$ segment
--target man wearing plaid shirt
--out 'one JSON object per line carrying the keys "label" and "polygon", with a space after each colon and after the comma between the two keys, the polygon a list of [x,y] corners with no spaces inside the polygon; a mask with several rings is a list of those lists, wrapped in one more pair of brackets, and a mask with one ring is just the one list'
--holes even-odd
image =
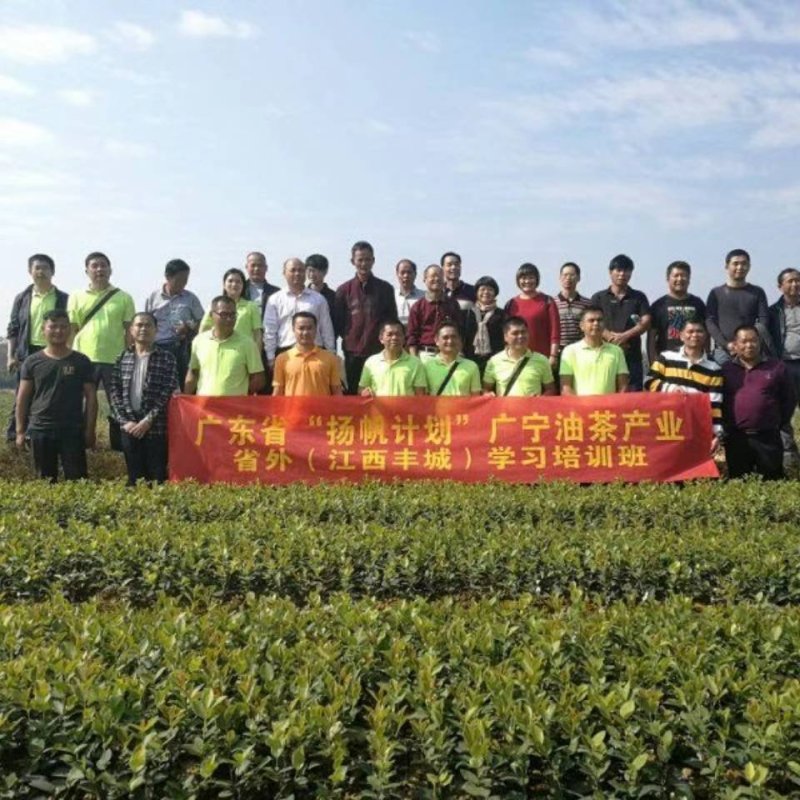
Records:
{"label": "man wearing plaid shirt", "polygon": [[156,319],[149,311],[134,315],[130,328],[135,347],[123,352],[115,364],[111,381],[110,403],[113,415],[120,425],[123,451],[125,455],[129,486],[141,479],[163,483],[167,476],[167,408],[170,397],[179,389],[175,357],[171,352],[154,347],[156,332]]}

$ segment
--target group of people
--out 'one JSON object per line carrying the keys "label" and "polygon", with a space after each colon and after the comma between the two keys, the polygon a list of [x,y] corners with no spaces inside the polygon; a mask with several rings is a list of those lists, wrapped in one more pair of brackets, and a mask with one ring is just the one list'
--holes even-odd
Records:
{"label": "group of people", "polygon": [[206,308],[187,287],[191,267],[179,258],[166,263],[163,281],[137,313],[132,297],[111,284],[112,264],[105,254],[93,251],[84,260],[89,287],[67,295],[54,286],[55,262],[45,254],[30,256],[27,269],[33,282],[15,298],[8,330],[8,368],[18,373],[18,394],[6,436],[20,447],[30,446],[37,475],[56,480],[59,459],[66,479],[87,475],[85,448],[94,446],[98,387],[102,384],[109,401],[112,427],[118,428],[130,480],[164,481],[167,473],[167,406],[173,394],[312,396],[494,395],[498,396],[599,395],[628,391],[704,392],[710,395],[715,451],[724,444],[730,477],[756,472],[769,479],[783,477],[785,464],[799,457],[790,422],[800,394],[800,269],[783,269],[778,276],[779,299],[769,307],[765,291],[747,281],[751,260],[746,250],[732,250],[725,258],[726,283],[712,290],[706,302],[689,292],[691,266],[683,260],[670,263],[666,270],[667,292],[653,303],[630,285],[635,263],[626,255],[617,255],[609,262],[609,285],[588,298],[580,294],[581,267],[568,261],[559,270],[560,290],[553,298],[539,290],[541,275],[534,263],[523,263],[516,272],[517,293],[501,307],[497,280],[487,275],[470,284],[462,280],[461,256],[451,251],[424,269],[419,289],[417,264],[406,258],[396,263],[394,285],[374,275],[375,253],[368,241],[357,241],[350,250],[355,276],[334,290],[327,285],[328,259],[320,253],[283,262],[283,288],[267,282],[267,260],[261,252],[248,253],[243,270],[232,268],[224,273],[221,291]]}

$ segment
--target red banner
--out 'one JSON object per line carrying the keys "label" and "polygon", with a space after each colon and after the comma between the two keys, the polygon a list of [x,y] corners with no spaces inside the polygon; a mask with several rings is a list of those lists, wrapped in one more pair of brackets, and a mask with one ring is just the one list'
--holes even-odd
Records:
{"label": "red banner", "polygon": [[509,482],[564,480],[580,482],[641,481],[674,481],[719,476],[709,452],[712,436],[709,399],[704,394],[628,393],[598,397],[472,398],[442,397],[375,398],[347,397],[308,398],[236,397],[224,398],[176,396],[169,406],[169,459],[171,480],[193,479],[204,482],[288,484],[297,481],[309,482],[374,479],[443,479],[478,483],[491,478]]}

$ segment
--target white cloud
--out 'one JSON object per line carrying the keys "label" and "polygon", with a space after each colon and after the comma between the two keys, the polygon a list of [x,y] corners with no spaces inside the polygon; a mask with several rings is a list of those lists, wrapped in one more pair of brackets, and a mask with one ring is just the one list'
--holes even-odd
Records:
{"label": "white cloud", "polygon": [[111,38],[116,42],[130,49],[138,51],[143,51],[149,49],[155,43],[156,39],[155,35],[147,28],[137,24],[125,21],[119,21],[114,24],[111,34]]}
{"label": "white cloud", "polygon": [[35,94],[34,88],[29,85],[10,76],[0,75],[0,93],[19,96],[31,96]]}
{"label": "white cloud", "polygon": [[765,102],[764,113],[761,117],[765,122],[754,134],[751,140],[753,146],[759,148],[770,148],[791,147],[800,145],[800,97],[788,98],[771,98]]}
{"label": "white cloud", "polygon": [[198,10],[184,10],[181,14],[178,26],[179,33],[185,36],[193,38],[231,38],[246,39],[254,37],[258,32],[257,28],[250,23],[244,21],[227,19],[207,14]]}
{"label": "white cloud", "polygon": [[575,11],[567,16],[572,37],[581,41],[633,50],[700,46],[748,41],[753,42],[790,44],[800,42],[800,6],[796,3],[786,2],[756,3],[743,0],[712,0],[701,6],[688,0],[641,0],[635,4],[617,0],[599,11]]}
{"label": "white cloud", "polygon": [[50,144],[54,139],[52,133],[40,125],[9,117],[2,117],[0,121],[0,145],[18,147],[32,147]]}
{"label": "white cloud", "polygon": [[525,59],[534,63],[551,67],[569,68],[575,66],[576,60],[574,56],[566,51],[536,46],[530,46],[523,55]]}
{"label": "white cloud", "polygon": [[59,98],[65,103],[80,108],[90,107],[94,102],[95,95],[92,91],[84,89],[68,89],[58,91]]}
{"label": "white cloud", "polygon": [[390,134],[394,132],[393,126],[383,121],[372,118],[367,120],[367,125],[370,130],[376,133],[383,134]]}
{"label": "white cloud", "polygon": [[114,139],[110,139],[105,142],[104,147],[105,151],[110,155],[116,157],[137,159],[146,158],[153,154],[153,149],[148,145],[131,141]]}
{"label": "white cloud", "polygon": [[63,62],[74,56],[92,54],[96,49],[95,39],[87,33],[63,27],[32,25],[0,26],[0,57],[26,64],[49,64]]}
{"label": "white cloud", "polygon": [[409,31],[404,34],[404,38],[417,49],[423,52],[431,54],[437,54],[441,52],[441,42],[438,36],[432,31]]}

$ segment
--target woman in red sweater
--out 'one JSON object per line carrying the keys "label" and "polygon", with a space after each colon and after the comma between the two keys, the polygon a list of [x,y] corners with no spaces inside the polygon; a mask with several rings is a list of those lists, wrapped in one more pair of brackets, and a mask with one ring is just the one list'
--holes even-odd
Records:
{"label": "woman in red sweater", "polygon": [[508,316],[519,316],[526,320],[529,331],[529,347],[531,351],[537,352],[549,358],[551,367],[555,368],[558,361],[560,338],[560,321],[557,305],[551,297],[538,291],[541,276],[538,269],[533,263],[523,263],[516,272],[516,281],[521,293],[506,303],[505,311]]}

